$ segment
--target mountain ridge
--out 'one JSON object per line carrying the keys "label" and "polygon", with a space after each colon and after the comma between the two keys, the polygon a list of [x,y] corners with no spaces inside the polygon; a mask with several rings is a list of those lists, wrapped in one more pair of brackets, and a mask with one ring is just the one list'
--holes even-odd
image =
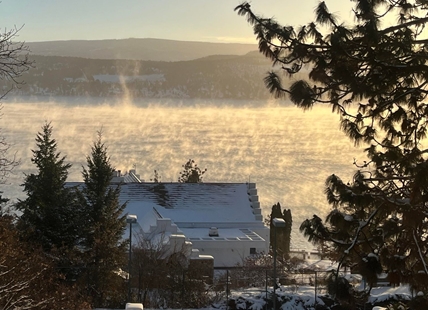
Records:
{"label": "mountain ridge", "polygon": [[30,55],[52,56],[79,57],[93,59],[122,59],[133,60],[156,61],[183,61],[196,59],[214,55],[244,55],[250,52],[257,50],[257,44],[233,43],[201,42],[195,41],[185,41],[151,38],[129,38],[127,39],[84,40],[45,41],[39,42],[25,42],[30,50]]}

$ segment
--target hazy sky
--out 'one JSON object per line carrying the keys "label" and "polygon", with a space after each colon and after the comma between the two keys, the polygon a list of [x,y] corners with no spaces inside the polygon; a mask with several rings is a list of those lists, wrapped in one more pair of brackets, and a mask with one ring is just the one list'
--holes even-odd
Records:
{"label": "hazy sky", "polygon": [[[2,30],[24,25],[18,39],[25,42],[60,40],[86,39],[159,38],[192,41],[255,43],[251,28],[243,17],[236,14],[233,9],[243,1],[239,0],[62,0],[2,0],[0,4],[0,17]],[[268,17],[274,17],[284,25],[302,25],[312,20],[315,7],[319,1],[315,0],[252,0],[250,2],[254,11]],[[344,0],[325,0],[331,11],[339,13],[343,18],[350,18],[350,1]]]}

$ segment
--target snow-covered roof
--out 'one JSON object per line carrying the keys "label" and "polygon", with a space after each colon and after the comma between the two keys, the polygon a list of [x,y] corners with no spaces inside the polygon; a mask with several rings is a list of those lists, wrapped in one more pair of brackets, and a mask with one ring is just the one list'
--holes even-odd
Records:
{"label": "snow-covered roof", "polygon": [[[126,203],[125,213],[136,215],[139,226],[146,232],[150,230],[150,226],[155,224],[157,218],[168,218],[181,229],[188,228],[203,228],[214,226],[221,228],[239,228],[264,227],[263,222],[260,217],[260,208],[254,184],[238,183],[165,183],[133,182],[121,184],[120,203]],[[83,186],[83,182],[69,182],[67,186]]]}
{"label": "snow-covered roof", "polygon": [[[180,243],[186,251],[194,247],[214,257],[214,267],[230,267],[242,262],[243,257],[252,254],[252,251],[267,252],[269,243],[269,229],[264,225],[256,188],[254,183],[155,183],[141,182],[136,174],[130,172],[129,175],[135,175],[135,179],[126,184],[125,176],[118,173],[116,182],[111,183],[113,187],[121,184],[119,202],[126,205],[125,214],[131,215],[138,220],[132,227],[133,234],[142,235],[155,244],[172,244],[171,248],[176,248]],[[83,186],[83,183],[68,183],[68,186]],[[129,236],[130,225],[127,225],[124,237]]]}
{"label": "snow-covered roof", "polygon": [[239,183],[128,183],[122,185],[121,192],[120,201],[127,203],[126,211],[130,214],[135,214],[139,217],[155,213],[160,217],[169,218],[180,227],[189,227],[194,228],[201,227],[217,223],[248,223],[263,222],[256,220],[251,203],[247,184]]}

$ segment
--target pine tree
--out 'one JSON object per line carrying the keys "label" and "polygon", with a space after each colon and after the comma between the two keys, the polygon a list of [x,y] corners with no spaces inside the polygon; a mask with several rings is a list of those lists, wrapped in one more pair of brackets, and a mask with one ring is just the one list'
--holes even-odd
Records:
{"label": "pine tree", "polygon": [[79,217],[80,213],[76,207],[76,198],[72,188],[66,188],[65,184],[68,174],[68,169],[72,166],[65,162],[66,157],[61,155],[57,150],[57,143],[52,137],[52,127],[50,123],[46,123],[36,137],[36,149],[32,151],[33,155],[32,162],[37,168],[37,173],[32,173],[25,176],[25,180],[23,186],[28,198],[24,200],[19,200],[15,207],[23,213],[19,220],[19,226],[23,235],[29,240],[37,243],[41,245],[45,251],[49,251],[55,248],[73,248],[77,243],[79,236]]}
{"label": "pine tree", "polygon": [[[329,246],[331,255],[342,264],[360,265],[367,261],[378,260],[378,264],[371,264],[372,274],[377,272],[379,264],[384,270],[394,270],[399,272],[403,282],[412,284],[416,289],[428,292],[428,248],[428,222],[427,218],[428,194],[428,152],[423,143],[427,133],[427,123],[428,106],[426,99],[428,92],[427,75],[428,41],[423,30],[427,22],[428,1],[353,0],[354,25],[349,26],[340,22],[334,14],[330,13],[325,2],[320,2],[315,11],[316,16],[314,21],[298,28],[280,25],[273,19],[254,14],[249,3],[240,4],[235,10],[252,24],[259,43],[260,52],[272,60],[280,71],[271,71],[265,79],[266,86],[278,98],[289,97],[294,104],[306,110],[317,104],[327,104],[339,115],[341,128],[356,146],[364,144],[368,160],[361,163],[355,162],[357,172],[348,183],[333,173],[326,181],[326,197],[332,208],[324,223],[317,215],[301,224],[301,231],[314,243]],[[281,73],[292,78],[306,73],[306,78],[298,78],[289,88],[283,87]],[[397,24],[386,27],[394,20]]]}
{"label": "pine tree", "polygon": [[86,210],[86,225],[84,242],[87,277],[86,281],[90,284],[90,290],[96,307],[115,306],[120,306],[126,292],[123,279],[118,276],[118,272],[126,265],[126,243],[123,237],[126,224],[126,217],[123,212],[126,205],[119,202],[120,186],[110,186],[114,170],[110,163],[110,159],[107,154],[107,149],[102,140],[102,135],[99,131],[98,138],[93,144],[91,155],[87,157],[87,168],[83,168],[84,187],[81,192],[81,198]]}

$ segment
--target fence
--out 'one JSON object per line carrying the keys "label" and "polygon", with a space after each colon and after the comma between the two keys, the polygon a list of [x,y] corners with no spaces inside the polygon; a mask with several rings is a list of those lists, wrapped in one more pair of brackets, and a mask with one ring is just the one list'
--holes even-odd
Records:
{"label": "fence", "polygon": [[248,267],[239,267],[226,269],[215,269],[214,277],[209,279],[195,279],[186,269],[173,275],[169,274],[161,286],[146,287],[144,291],[133,289],[133,301],[144,302],[146,309],[170,308],[174,309],[199,308],[211,304],[217,304],[218,308],[225,310],[235,309],[235,297],[248,295],[252,297],[257,296],[264,301],[265,309],[272,309],[274,283],[277,283],[275,293],[279,294],[296,293],[302,289],[314,297],[315,303],[318,296],[327,294],[327,277],[332,273],[327,271],[301,270],[285,271],[280,268],[276,271],[277,278],[274,282],[272,268]]}
{"label": "fence", "polygon": [[231,269],[216,269],[215,282],[217,291],[223,290],[222,298],[228,308],[233,308],[230,303],[231,298],[233,301],[232,291],[239,291],[241,295],[243,291],[251,289],[253,294],[256,290],[262,298],[268,303],[272,298],[274,283],[276,283],[276,293],[284,292],[295,293],[303,287],[308,291],[312,290],[316,302],[318,296],[327,294],[327,277],[331,275],[331,271],[300,270],[286,271],[276,270],[276,282],[273,278],[273,269],[253,268],[254,269],[242,268],[235,268]]}

